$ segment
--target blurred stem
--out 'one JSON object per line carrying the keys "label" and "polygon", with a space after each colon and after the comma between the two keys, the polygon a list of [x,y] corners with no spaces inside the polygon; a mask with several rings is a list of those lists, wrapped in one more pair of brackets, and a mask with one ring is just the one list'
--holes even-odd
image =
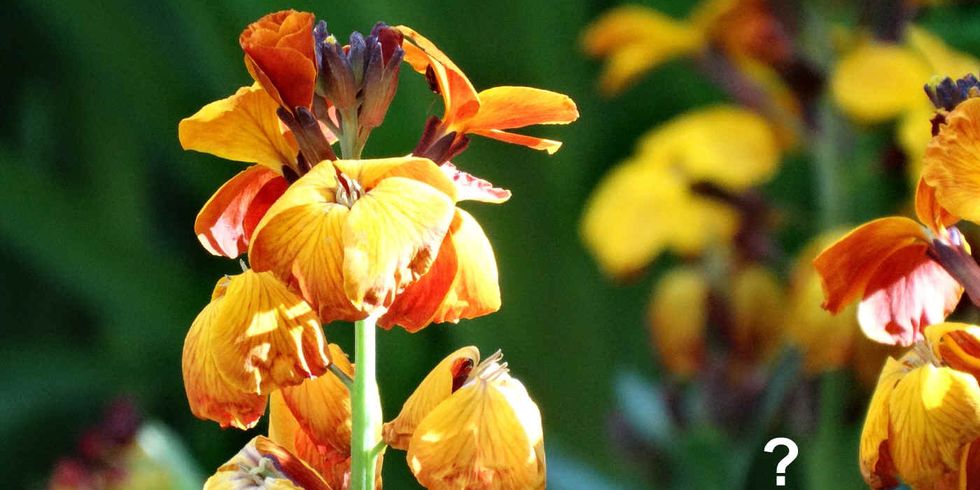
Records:
{"label": "blurred stem", "polygon": [[817,106],[816,125],[811,134],[814,167],[820,212],[820,222],[822,230],[830,229],[842,224],[844,220],[843,211],[843,195],[841,191],[839,143],[845,140],[839,119],[828,101],[824,100]]}
{"label": "blurred stem", "polygon": [[376,330],[376,316],[370,316],[363,320],[355,322],[355,358],[356,366],[351,394],[352,424],[351,457],[351,490],[373,490],[375,481],[378,457],[382,451],[381,431],[383,418],[375,372],[376,358],[375,344]]}
{"label": "blurred stem", "polygon": [[830,490],[840,488],[850,483],[850,478],[845,482],[840,476],[853,474],[853,450],[852,441],[848,440],[842,420],[842,413],[848,386],[847,373],[839,370],[822,375],[818,404],[819,410],[818,421],[815,437],[807,444],[812,447],[807,460],[807,467],[808,488],[816,490]]}

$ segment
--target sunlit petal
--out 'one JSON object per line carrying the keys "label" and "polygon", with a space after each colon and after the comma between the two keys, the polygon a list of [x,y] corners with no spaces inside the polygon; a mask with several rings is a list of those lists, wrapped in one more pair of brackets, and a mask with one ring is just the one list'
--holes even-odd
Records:
{"label": "sunlit petal", "polygon": [[213,254],[233,258],[237,257],[247,250],[252,231],[264,214],[286,189],[288,184],[280,174],[263,166],[255,165],[238,174],[223,185],[206,203],[197,216],[194,227],[199,240],[206,249]]}

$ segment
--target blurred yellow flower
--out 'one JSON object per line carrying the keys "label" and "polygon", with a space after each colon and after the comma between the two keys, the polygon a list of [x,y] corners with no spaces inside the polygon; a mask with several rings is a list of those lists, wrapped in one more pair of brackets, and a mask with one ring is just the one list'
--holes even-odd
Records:
{"label": "blurred yellow flower", "polygon": [[396,449],[407,449],[407,462],[421,485],[430,489],[448,490],[460,488],[510,490],[541,489],[545,487],[545,460],[540,413],[521,382],[511,377],[499,351],[480,362],[478,349],[467,346],[448,356],[426,377],[408,400],[397,418],[384,426],[384,441]]}
{"label": "blurred yellow flower", "polygon": [[778,142],[770,124],[753,112],[733,106],[717,106],[690,112],[652,130],[641,139],[635,154],[612,170],[598,185],[586,206],[581,227],[583,239],[604,270],[612,276],[622,277],[639,271],[667,248],[684,255],[697,255],[712,243],[727,243],[734,235],[739,224],[736,210],[727,205],[692,191],[692,184],[704,183],[737,193],[769,179],[778,167],[780,155]]}
{"label": "blurred yellow flower", "polygon": [[661,362],[668,371],[681,378],[688,378],[700,371],[704,364],[705,359],[709,288],[703,273],[691,267],[679,267],[670,270],[661,278],[654,289],[648,315],[652,341],[658,353]]}
{"label": "blurred yellow flower", "polygon": [[883,370],[869,408],[861,437],[860,460],[862,475],[872,488],[888,488],[897,485],[899,478],[914,488],[971,488],[977,481],[969,481],[971,465],[976,463],[975,445],[980,434],[980,391],[974,366],[980,361],[980,328],[972,325],[945,323],[928,327],[925,332],[926,342],[897,360],[889,357]]}
{"label": "blurred yellow flower", "polygon": [[741,362],[756,365],[768,362],[784,343],[784,327],[786,305],[784,288],[775,275],[768,269],[759,265],[751,265],[738,270],[732,277],[729,301],[732,315],[731,328],[728,333],[733,355]]}

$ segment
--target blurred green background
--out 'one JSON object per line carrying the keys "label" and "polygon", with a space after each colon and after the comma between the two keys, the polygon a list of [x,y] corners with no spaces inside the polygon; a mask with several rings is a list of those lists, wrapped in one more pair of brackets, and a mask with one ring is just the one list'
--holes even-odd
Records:
{"label": "blurred green background", "polygon": [[[194,215],[214,190],[243,166],[207,155],[183,152],[177,140],[177,122],[205,104],[250,83],[236,38],[244,26],[266,13],[286,7],[314,11],[335,32],[368,31],[377,20],[409,25],[439,44],[465,71],[478,88],[510,84],[545,88],[569,94],[578,103],[582,118],[572,126],[533,128],[527,132],[566,142],[555,156],[477,138],[455,164],[515,193],[505,206],[465,205],[482,223],[498,256],[503,307],[498,314],[452,326],[435,326],[412,336],[395,330],[379,335],[379,372],[386,415],[393,416],[417,383],[439,359],[461,345],[475,344],[485,353],[499,348],[540,406],[544,420],[551,488],[643,488],[640,476],[655,470],[653,461],[631,458],[614,445],[609,422],[625,377],[657,378],[644,319],[653,273],[623,287],[603,277],[578,237],[578,222],[585,200],[605,170],[629,154],[641,132],[687,109],[725,98],[685,61],[672,62],[617,99],[602,99],[594,89],[599,65],[581,55],[578,42],[584,25],[617,2],[555,0],[294,2],[159,0],[154,2],[10,0],[0,16],[0,101],[0,312],[0,461],[7,462],[6,488],[42,488],[57,457],[70,453],[85,427],[98,421],[104,405],[119,395],[131,395],[147,417],[162,421],[176,432],[206,475],[229,458],[254,434],[227,430],[194,418],[187,407],[180,372],[181,345],[191,321],[207,301],[216,277],[239,270],[238,263],[210,256],[199,246],[192,229]],[[404,69],[401,88],[384,125],[370,138],[366,156],[398,156],[412,150],[428,114],[441,114],[441,105],[418,76]],[[806,157],[788,158],[780,177],[768,189],[779,205],[789,209],[792,248],[816,230]],[[957,48],[980,55],[980,8],[959,7],[928,14],[923,22]],[[842,471],[839,486],[859,485],[855,444],[861,416],[851,414],[821,458]],[[384,472],[388,488],[413,488],[402,452],[389,451]],[[770,485],[777,456],[763,454],[761,446],[744,449],[761,486]],[[877,192],[866,205],[848,211],[855,221],[893,210],[889,192]],[[326,336],[352,351],[349,325],[330,325]],[[680,17],[693,3],[665,0],[645,3]],[[695,451],[692,469],[710,472],[716,455]],[[903,176],[891,176],[886,185],[901,189]],[[869,141],[892,133],[882,127]],[[801,444],[801,462],[811,451]]]}

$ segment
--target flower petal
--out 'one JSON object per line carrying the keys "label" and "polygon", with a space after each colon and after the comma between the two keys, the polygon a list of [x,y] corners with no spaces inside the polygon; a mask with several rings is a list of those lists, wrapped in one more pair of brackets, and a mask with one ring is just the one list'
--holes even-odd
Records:
{"label": "flower petal", "polygon": [[941,125],[938,133],[928,145],[924,160],[922,177],[928,185],[935,188],[937,200],[952,213],[974,222],[980,222],[980,201],[976,197],[980,191],[980,121],[980,98],[971,98],[961,103],[947,115],[945,124]]}
{"label": "flower petal", "polygon": [[925,245],[910,246],[897,250],[880,263],[864,290],[864,297],[858,307],[858,320],[866,336],[876,341],[889,344],[909,345],[922,338],[922,329],[929,325],[942,322],[955,308],[963,292],[963,288],[943,267],[928,256]]}
{"label": "flower petal", "polygon": [[980,376],[980,327],[968,324],[949,322],[930,326],[924,331],[929,344],[937,358],[942,360],[944,364],[959,371],[971,374],[975,377]]}
{"label": "flower petal", "polygon": [[183,148],[212,154],[230,160],[261,164],[276,172],[281,172],[282,165],[294,166],[298,149],[284,137],[276,111],[279,105],[260,87],[254,85],[250,87],[242,87],[231,97],[210,103],[193,115],[181,121],[178,128],[179,138]]}
{"label": "flower petal", "polygon": [[457,208],[449,234],[457,260],[457,271],[451,288],[445,296],[437,312],[433,315],[432,322],[439,323],[450,322],[455,323],[462,319],[471,319],[498,311],[501,305],[497,266],[492,246],[479,224],[469,213]]}
{"label": "flower petal", "polygon": [[[338,454],[350,454],[351,426],[351,417],[350,394],[345,384],[332,373],[327,373],[317,378],[307,380],[298,385],[282,389],[283,398],[302,429],[315,444],[328,446]],[[343,372],[352,377],[355,370],[344,353],[337,344],[329,344],[331,361]]]}
{"label": "flower petal", "polygon": [[403,327],[409,332],[416,332],[432,323],[432,319],[436,312],[443,303],[455,280],[458,268],[456,251],[449,232],[445,238],[439,250],[439,254],[428,271],[397,296],[392,304],[378,322],[379,326],[389,329],[396,325]]}
{"label": "flower petal", "polygon": [[524,135],[493,129],[489,130],[484,130],[474,131],[471,133],[504,142],[524,146],[532,149],[545,151],[549,154],[554,154],[561,148],[562,142],[553,140]]}
{"label": "flower petal", "polygon": [[452,121],[469,118],[480,109],[480,100],[475,89],[462,71],[440,50],[433,43],[423,36],[407,26],[396,27],[405,37],[402,47],[405,52],[405,60],[418,72],[426,76],[430,67],[439,91],[443,98],[445,106],[444,122],[450,125]]}
{"label": "flower petal", "polygon": [[888,411],[891,423],[889,442],[895,466],[902,478],[914,488],[925,488],[945,477],[951,472],[957,475],[961,448],[980,436],[980,389],[974,376],[945,367],[935,367],[929,363],[911,371],[897,383],[889,401]]}
{"label": "flower petal", "polygon": [[342,242],[343,227],[349,213],[348,207],[336,203],[337,180],[333,166],[329,163],[318,165],[292,185],[269,210],[256,228],[250,245],[249,256],[252,267],[259,271],[270,271],[302,293],[319,314],[321,322],[328,323],[338,320],[351,321],[362,319],[366,314],[354,308],[344,292],[343,268],[344,254]]}
{"label": "flower petal", "polygon": [[316,77],[313,30],[314,17],[311,13],[285,10],[266,15],[246,28],[240,36],[239,42],[246,55],[245,60],[248,70],[255,80],[263,86],[278,103],[291,110],[300,106],[309,108],[312,103]]}
{"label": "flower petal", "polygon": [[242,391],[268,395],[274,389],[298,384],[305,379],[323,374],[330,363],[324,353],[325,341],[315,314],[308,304],[289,290],[272,273],[249,270],[230,278],[225,295],[221,299],[222,303],[210,333],[213,354],[219,371],[232,384]]}
{"label": "flower petal", "polygon": [[509,190],[495,187],[490,182],[457,169],[452,163],[446,162],[439,167],[443,172],[453,183],[456,189],[456,201],[472,200],[481,202],[498,204],[507,201],[512,196]]}
{"label": "flower petal", "polygon": [[241,172],[228,181],[211,197],[198,214],[194,227],[199,240],[207,251],[213,254],[233,258],[237,257],[246,251],[254,227],[273,203],[287,188],[288,184],[280,174],[263,166],[255,165]]}
{"label": "flower petal", "polygon": [[478,94],[481,105],[479,111],[465,122],[466,132],[497,129],[502,130],[541,124],[568,124],[578,119],[579,114],[575,104],[570,97],[559,93],[535,88],[516,86],[499,86],[482,91]]}
{"label": "flower petal", "polygon": [[334,163],[344,174],[356,180],[365,190],[369,191],[380,183],[384,179],[392,177],[402,177],[418,181],[431,186],[441,191],[452,199],[456,200],[457,187],[453,184],[448,175],[429,159],[412,156],[381,159],[357,160],[339,160]]}
{"label": "flower petal", "polygon": [[867,294],[867,288],[882,262],[899,250],[912,246],[921,249],[929,242],[920,224],[909,219],[900,217],[888,217],[869,222],[853,230],[819,254],[812,263],[820,275],[826,299],[823,307],[836,314],[847,304],[862,298]]}
{"label": "flower petal", "polygon": [[223,427],[234,427],[244,430],[253,427],[265,412],[266,404],[265,396],[240,390],[226,380],[220,373],[215,361],[211,330],[216,329],[215,324],[223,300],[219,297],[207,305],[195,319],[186,337],[183,349],[182,369],[185,389],[192,413],[199,418],[216,421]]}
{"label": "flower petal", "polygon": [[545,463],[540,412],[521,383],[505,373],[491,382],[481,378],[461,388],[437,406],[419,423],[409,444],[406,460],[421,485],[429,489],[442,490],[465,488],[496,488],[504,490],[541,489],[545,488]]}
{"label": "flower petal", "polygon": [[894,488],[897,484],[897,475],[889,448],[890,425],[889,412],[889,401],[896,385],[908,371],[908,367],[903,363],[889,357],[883,368],[868,409],[860,440],[859,458],[861,473],[867,483],[873,488]]}
{"label": "flower petal", "polygon": [[959,221],[959,218],[948,211],[939,204],[936,198],[936,192],[934,188],[926,183],[924,179],[920,177],[916,187],[915,204],[915,209],[917,217],[919,221],[926,224],[934,234],[941,234],[943,230]]}
{"label": "flower petal", "polygon": [[470,374],[470,370],[480,362],[480,353],[476,347],[468,346],[456,351],[445,358],[426,376],[406,401],[399,415],[392,421],[384,424],[383,435],[385,443],[396,449],[406,450],[416,427],[428,414],[457,390]]}
{"label": "flower petal", "polygon": [[330,490],[330,486],[309,466],[290,452],[267,438],[259,436],[250,441],[245,447],[230,460],[219,468],[216,473],[204,483],[204,490]]}
{"label": "flower petal", "polygon": [[648,313],[648,319],[652,341],[658,352],[660,362],[671,373],[682,378],[690,377],[699,371],[705,359],[706,347],[705,329],[707,324],[708,286],[702,275],[691,267],[683,266],[668,271],[660,280],[654,289]]}
{"label": "flower petal", "polygon": [[[845,55],[835,67],[830,83],[834,100],[848,115],[862,122],[875,123],[895,118],[903,112],[918,106],[922,97],[922,84],[930,78],[930,70],[924,61],[912,51],[904,47],[888,44],[868,43]],[[882,73],[889,73],[883,78]]]}
{"label": "flower petal", "polygon": [[354,306],[367,311],[390,307],[397,294],[427,271],[435,259],[453,217],[454,201],[443,192],[429,185],[403,177],[392,177],[383,180],[354,203],[344,224],[343,233],[344,255],[344,290]]}

